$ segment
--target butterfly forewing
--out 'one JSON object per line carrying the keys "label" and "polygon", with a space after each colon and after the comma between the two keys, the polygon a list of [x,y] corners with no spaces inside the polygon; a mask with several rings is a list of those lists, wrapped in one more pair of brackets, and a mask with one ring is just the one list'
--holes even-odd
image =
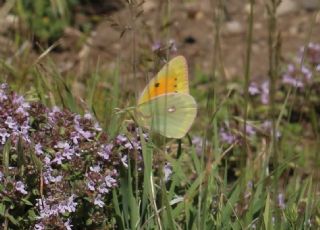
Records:
{"label": "butterfly forewing", "polygon": [[151,130],[159,133],[164,136],[171,138],[182,138],[189,130],[196,116],[197,112],[197,107],[196,103],[194,99],[191,95],[183,93],[170,93],[156,97],[149,101],[145,103],[138,105],[137,110],[137,118],[140,125],[150,129]]}
{"label": "butterfly forewing", "polygon": [[155,98],[162,95],[169,93],[184,93],[189,94],[188,76],[188,72],[187,63],[186,59],[182,56],[177,56],[167,63],[159,72],[154,78],[150,80],[149,84],[145,87],[138,100],[138,104],[142,104]]}

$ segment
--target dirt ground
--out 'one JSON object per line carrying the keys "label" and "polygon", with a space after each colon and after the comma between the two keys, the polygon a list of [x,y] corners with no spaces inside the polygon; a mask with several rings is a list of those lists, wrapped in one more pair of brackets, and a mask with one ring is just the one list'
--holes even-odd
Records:
{"label": "dirt ground", "polygon": [[[58,52],[52,52],[52,56],[63,75],[73,71],[79,76],[84,76],[97,67],[110,71],[120,62],[121,77],[131,80],[133,75],[132,60],[135,53],[137,66],[137,75],[143,78],[147,74],[151,76],[158,68],[153,66],[155,55],[151,48],[159,43],[166,44],[171,40],[177,48],[173,54],[180,54],[185,55],[190,65],[191,79],[195,70],[199,69],[206,73],[212,72],[212,67],[214,40],[214,23],[213,14],[214,10],[209,0],[188,1],[178,0],[171,1],[170,8],[170,14],[166,13],[165,1],[148,0],[140,6],[130,10],[127,4],[118,4],[119,0],[118,3],[104,10],[98,4],[91,7],[89,12],[83,12],[77,14],[75,20],[78,25],[88,18],[88,14],[98,13],[102,18],[88,37],[84,41],[82,33],[75,28],[67,28],[61,40],[61,47]],[[223,69],[226,78],[242,77],[244,70],[244,62],[249,10],[248,1],[240,0],[226,0],[223,14],[221,18],[221,61],[220,65]],[[282,40],[282,60],[288,63],[297,53],[298,49],[308,41],[320,42],[320,22],[316,7],[310,7],[299,4],[299,0],[285,0],[279,8],[278,25]],[[254,25],[252,51],[252,78],[259,78],[267,76],[268,62],[268,24],[265,0],[256,0],[254,11]],[[141,14],[135,21],[133,15]],[[167,17],[170,21],[164,26]],[[132,47],[135,41],[135,48]]]}

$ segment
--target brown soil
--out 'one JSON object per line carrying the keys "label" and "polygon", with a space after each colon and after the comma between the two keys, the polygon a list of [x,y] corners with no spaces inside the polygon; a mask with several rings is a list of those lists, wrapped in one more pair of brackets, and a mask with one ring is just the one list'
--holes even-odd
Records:
{"label": "brown soil", "polygon": [[[172,1],[170,15],[166,15],[165,1],[147,0],[143,5],[130,11],[129,6],[119,4],[112,9],[113,13],[106,16],[98,23],[90,35],[84,39],[84,35],[75,28],[67,28],[61,40],[61,48],[59,52],[53,52],[52,56],[63,75],[71,71],[80,77],[84,76],[98,67],[104,70],[110,71],[120,62],[121,77],[131,80],[133,75],[132,60],[135,53],[137,67],[137,76],[143,79],[146,74],[152,76],[159,67],[154,67],[155,54],[150,47],[157,42],[166,43],[169,39],[173,39],[177,47],[177,54],[184,54],[190,63],[191,79],[193,71],[197,68],[206,73],[212,72],[214,32],[213,10],[209,0],[187,1],[178,0]],[[221,59],[219,66],[225,74],[226,78],[242,77],[244,70],[244,59],[245,55],[248,13],[248,1],[228,0],[225,4],[225,9],[221,26]],[[308,11],[302,7],[282,11],[278,18],[278,27],[281,32],[282,50],[282,60],[288,63],[297,53],[298,49],[309,41],[320,42],[320,33],[319,20],[315,23],[315,12]],[[255,5],[254,24],[254,34],[252,46],[252,77],[262,77],[267,76],[268,64],[268,19],[264,1],[257,0]],[[138,14],[143,9],[143,13],[134,22],[132,14]],[[80,23],[84,20],[81,14],[75,18]],[[168,24],[163,26],[164,21],[167,16],[171,19]],[[102,15],[101,9],[96,5],[97,12]],[[94,14],[95,7],[90,8],[90,14]],[[132,45],[135,38],[135,51]]]}

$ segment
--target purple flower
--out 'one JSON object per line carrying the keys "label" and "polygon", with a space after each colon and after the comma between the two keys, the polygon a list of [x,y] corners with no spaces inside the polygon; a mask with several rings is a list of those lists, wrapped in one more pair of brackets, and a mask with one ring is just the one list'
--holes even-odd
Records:
{"label": "purple flower", "polygon": [[132,142],[128,142],[124,144],[124,146],[126,149],[133,150],[140,150],[141,148],[141,147],[140,143],[139,143],[134,140],[130,141]]}
{"label": "purple flower", "polygon": [[77,197],[74,194],[70,196],[67,200],[60,202],[58,207],[59,211],[59,213],[63,214],[67,212],[72,213],[70,212],[75,212],[76,210],[77,202],[76,202],[73,200]]}
{"label": "purple flower", "polygon": [[306,61],[312,65],[315,65],[320,64],[320,44],[310,43],[305,47],[300,48],[300,51],[298,57],[298,63],[300,63],[304,60],[302,58],[304,57]]}
{"label": "purple flower", "polygon": [[[271,135],[272,129],[272,122],[268,120],[266,121],[264,121],[261,126],[262,129],[270,133]],[[281,133],[277,130],[276,131],[276,138],[280,138],[281,137]]]}
{"label": "purple flower", "polygon": [[89,180],[87,183],[87,186],[90,191],[95,191],[95,183],[93,181]]}
{"label": "purple flower", "polygon": [[196,136],[192,138],[192,143],[195,147],[195,151],[198,156],[200,156],[202,154],[203,148],[203,138],[198,136]]}
{"label": "purple flower", "polygon": [[57,143],[58,144],[53,147],[61,149],[66,149],[70,148],[70,146],[67,142],[63,141],[61,141]]}
{"label": "purple flower", "polygon": [[8,85],[5,83],[1,83],[0,85],[0,89],[3,90],[8,88]]}
{"label": "purple flower", "polygon": [[8,116],[5,122],[6,125],[7,123],[8,128],[12,129],[12,130],[16,131],[18,130],[18,126],[15,120],[10,116]]}
{"label": "purple flower", "polygon": [[43,223],[38,223],[34,226],[34,230],[45,230],[45,227]]}
{"label": "purple flower", "polygon": [[61,165],[62,164],[64,159],[65,159],[60,152],[58,152],[55,154],[55,158],[50,162],[52,163],[56,163],[57,165]]}
{"label": "purple flower", "polygon": [[249,85],[248,90],[249,94],[253,96],[256,95],[258,95],[260,92],[259,85],[258,87],[257,83],[253,82]]}
{"label": "purple flower", "polygon": [[283,193],[279,193],[278,196],[278,204],[281,210],[282,208],[282,210],[285,209],[285,204],[284,197]]}
{"label": "purple flower", "polygon": [[29,193],[25,190],[25,186],[23,182],[19,181],[17,181],[15,185],[15,189],[22,194],[24,194],[25,195]]}
{"label": "purple flower", "polygon": [[109,175],[108,174],[105,178],[105,182],[108,187],[110,188],[116,186],[117,182],[116,180]]}
{"label": "purple flower", "polygon": [[252,181],[248,181],[246,191],[244,196],[246,199],[250,197],[251,197],[252,193],[253,186],[253,182]]}
{"label": "purple flower", "polygon": [[307,83],[311,81],[312,79],[312,72],[305,66],[300,67],[302,68],[297,68],[295,65],[291,64],[289,64],[287,70],[284,74],[282,78],[282,82],[285,84],[287,84],[297,88],[302,88],[304,87],[304,83]]}
{"label": "purple flower", "polygon": [[104,183],[102,183],[98,188],[99,193],[102,194],[106,194],[110,191],[109,190],[106,186],[108,186]]}
{"label": "purple flower", "polygon": [[101,167],[98,165],[94,165],[96,166],[91,166],[90,169],[90,171],[98,173],[101,171]]}
{"label": "purple flower", "polygon": [[161,47],[161,42],[160,41],[156,41],[156,42],[152,44],[151,49],[153,52],[154,52],[160,49]]}
{"label": "purple flower", "polygon": [[67,200],[64,200],[59,202],[52,198],[42,199],[37,199],[37,203],[36,206],[37,206],[39,210],[39,214],[38,219],[50,218],[52,216],[57,216],[60,214],[64,215],[66,213],[71,213],[76,211],[76,209],[77,203],[73,200],[75,199],[75,195],[71,195]]}
{"label": "purple flower", "polygon": [[91,113],[87,112],[83,115],[83,118],[91,121],[93,120],[93,117]]}
{"label": "purple flower", "polygon": [[103,208],[105,204],[103,200],[102,202],[102,198],[100,194],[98,195],[97,195],[94,201],[94,205],[96,205],[100,207],[101,208]]}
{"label": "purple flower", "polygon": [[[94,135],[89,131],[84,131],[82,127],[81,126],[80,121],[81,117],[80,115],[76,115],[74,118],[74,126],[76,131],[83,137],[88,140],[90,140],[90,138]],[[86,114],[88,120],[91,120],[91,116],[90,114],[90,119],[88,119],[88,114]]]}
{"label": "purple flower", "polygon": [[6,129],[2,128],[0,128],[0,132],[1,144],[4,145],[9,137],[10,137],[10,135],[7,131]]}
{"label": "purple flower", "polygon": [[71,220],[69,219],[64,223],[64,227],[65,226],[67,230],[72,230],[72,228],[70,228],[74,225],[71,224]]}
{"label": "purple flower", "polygon": [[303,75],[306,81],[310,81],[312,78],[312,71],[305,66],[302,66],[301,68],[301,72]]}
{"label": "purple flower", "polygon": [[24,116],[28,116],[29,115],[25,108],[21,107],[18,107],[15,112],[20,115]]}
{"label": "purple flower", "polygon": [[168,163],[165,163],[163,170],[164,176],[164,178],[166,182],[169,181],[170,178],[172,173],[172,168],[170,164],[171,163],[166,162]]}
{"label": "purple flower", "polygon": [[174,39],[170,39],[168,42],[169,48],[170,46],[170,51],[174,53],[176,53],[178,49],[177,48],[176,41]]}
{"label": "purple flower", "polygon": [[223,128],[221,128],[219,134],[221,141],[227,143],[227,144],[231,144],[235,142],[236,138],[235,137],[231,132],[227,131]]}
{"label": "purple flower", "polygon": [[37,143],[35,146],[35,153],[39,156],[43,154],[42,146],[41,143]]}
{"label": "purple flower", "polygon": [[127,137],[121,134],[116,137],[117,142],[118,142],[122,143],[127,141],[128,140]]}
{"label": "purple flower", "polygon": [[113,144],[105,144],[107,145],[102,145],[100,149],[97,154],[105,160],[109,160],[110,156],[112,153],[112,148],[114,147]]}
{"label": "purple flower", "polygon": [[102,130],[102,128],[101,128],[99,123],[97,122],[95,122],[94,125],[94,129],[99,132],[103,131]]}
{"label": "purple flower", "polygon": [[268,104],[269,102],[269,81],[267,80],[263,82],[261,86],[261,102],[264,104]]}
{"label": "purple flower", "polygon": [[60,165],[64,159],[71,160],[72,158],[75,154],[75,150],[68,143],[64,141],[61,141],[57,143],[58,144],[54,146],[55,148],[60,149],[59,152],[56,153],[56,157],[53,161]]}
{"label": "purple flower", "polygon": [[127,168],[128,168],[128,156],[127,155],[123,155],[125,156],[121,157],[121,161],[123,165]]}
{"label": "purple flower", "polygon": [[2,102],[8,99],[8,98],[5,92],[1,89],[0,92],[0,102]]}
{"label": "purple flower", "polygon": [[45,184],[53,183],[57,183],[62,181],[63,177],[60,175],[52,175],[52,174],[54,170],[50,167],[52,166],[46,166],[44,169],[43,175]]}
{"label": "purple flower", "polygon": [[254,127],[247,123],[246,126],[246,134],[250,136],[254,136],[256,134],[256,130],[255,132]]}
{"label": "purple flower", "polygon": [[284,76],[283,74],[282,82],[285,84],[287,84],[297,88],[302,88],[304,85],[302,81],[295,79],[289,75],[285,74]]}

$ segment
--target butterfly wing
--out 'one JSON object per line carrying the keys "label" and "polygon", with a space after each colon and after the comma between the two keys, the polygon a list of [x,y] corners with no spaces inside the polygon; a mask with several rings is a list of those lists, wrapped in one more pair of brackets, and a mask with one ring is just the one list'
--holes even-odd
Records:
{"label": "butterfly wing", "polygon": [[183,56],[177,56],[168,62],[159,72],[154,78],[150,80],[149,84],[145,87],[138,100],[138,105],[146,102],[158,96],[169,93],[182,93],[189,94],[188,72],[187,61]]}
{"label": "butterfly wing", "polygon": [[197,113],[197,105],[194,99],[191,95],[182,93],[168,93],[168,94],[156,97],[149,101],[145,103],[138,105],[137,110],[137,117],[138,123],[142,126],[147,128],[169,138],[182,138],[188,132],[190,128],[193,123]]}

